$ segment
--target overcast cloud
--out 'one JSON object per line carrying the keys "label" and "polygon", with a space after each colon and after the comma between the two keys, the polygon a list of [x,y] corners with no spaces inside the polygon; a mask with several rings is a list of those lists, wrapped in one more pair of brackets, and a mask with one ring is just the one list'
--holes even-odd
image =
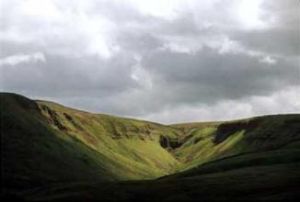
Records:
{"label": "overcast cloud", "polygon": [[166,123],[232,119],[267,114],[290,113],[300,113],[300,4],[299,0],[148,0],[22,0],[0,0],[0,90],[19,93],[32,98],[52,100],[67,105],[94,112],[141,118]]}

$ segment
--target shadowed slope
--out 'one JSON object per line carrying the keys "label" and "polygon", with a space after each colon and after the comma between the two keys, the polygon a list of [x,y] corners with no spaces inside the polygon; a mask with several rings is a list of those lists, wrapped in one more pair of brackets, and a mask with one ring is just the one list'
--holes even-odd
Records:
{"label": "shadowed slope", "polygon": [[[41,101],[36,102],[15,94],[1,94],[1,145],[3,149],[1,154],[3,161],[2,173],[4,177],[39,179],[63,180],[66,178],[74,180],[84,180],[101,178],[111,180],[117,179],[120,180],[153,178],[168,174],[173,172],[178,164],[177,160],[159,145],[159,138],[161,134],[173,136],[177,135],[176,130],[168,127],[157,124],[135,120],[119,118],[106,115],[98,115],[71,109],[54,103]],[[74,172],[68,172],[71,167]]]}
{"label": "shadowed slope", "polygon": [[230,156],[254,152],[260,152],[279,149],[291,144],[297,144],[300,140],[300,115],[293,114],[295,115],[288,115],[266,116],[227,122],[205,123],[182,124],[174,125],[173,126],[183,131],[188,140],[179,149],[174,151],[175,154],[181,162],[185,162],[183,165],[183,169],[188,169],[192,167],[200,165],[206,162]]}
{"label": "shadowed slope", "polygon": [[[151,122],[90,113],[69,108],[52,102],[42,101],[34,101],[20,95],[5,93],[0,93],[1,129],[1,155],[2,195],[6,196],[15,195],[27,199],[37,200],[64,199],[81,201],[85,199],[105,199],[109,200],[120,199],[130,200],[147,198],[151,200],[170,200],[175,199],[196,200],[200,197],[204,199],[249,198],[256,199],[281,198],[290,198],[295,196],[299,178],[300,115],[283,115],[259,117],[248,119],[225,122],[193,123],[167,126]],[[163,177],[152,181],[124,182],[120,181],[153,179]],[[256,180],[253,176],[260,176]]]}
{"label": "shadowed slope", "polygon": [[8,188],[21,189],[42,186],[51,182],[64,181],[69,182],[91,180],[95,179],[100,180],[114,180],[116,177],[105,167],[105,163],[110,164],[114,163],[98,153],[95,152],[79,141],[71,137],[64,137],[58,132],[44,124],[45,119],[41,115],[39,111],[38,105],[34,102],[24,97],[8,94],[1,94],[1,103],[0,107],[1,117],[1,165],[2,187]]}

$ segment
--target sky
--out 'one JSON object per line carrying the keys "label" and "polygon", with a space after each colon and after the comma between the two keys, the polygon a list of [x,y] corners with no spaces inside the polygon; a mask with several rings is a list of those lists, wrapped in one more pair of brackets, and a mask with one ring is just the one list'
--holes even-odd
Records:
{"label": "sky", "polygon": [[166,123],[219,120],[227,120],[268,114],[291,113],[300,113],[300,0],[118,0],[0,0],[0,91],[19,93],[34,99],[42,99],[51,100],[69,106],[97,113],[105,113]]}

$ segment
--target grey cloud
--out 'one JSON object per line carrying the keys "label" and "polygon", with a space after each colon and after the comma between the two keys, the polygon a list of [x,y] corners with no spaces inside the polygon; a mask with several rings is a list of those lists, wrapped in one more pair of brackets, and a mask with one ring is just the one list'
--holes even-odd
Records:
{"label": "grey cloud", "polygon": [[131,78],[131,67],[134,63],[134,60],[121,55],[118,55],[117,59],[113,58],[108,61],[99,59],[98,57],[76,58],[68,58],[50,55],[46,55],[46,63],[39,63],[19,64],[13,67],[1,67],[3,71],[2,76],[3,87],[5,90],[29,94],[33,96],[63,97],[84,96],[88,96],[95,95],[99,97],[106,96],[121,92],[128,88],[133,88],[138,86]]}
{"label": "grey cloud", "polygon": [[[295,0],[283,1],[264,1],[261,8],[264,12],[260,19],[268,23],[275,17],[276,23],[261,29],[244,29],[234,14],[237,5],[240,1],[195,1],[190,6],[184,5],[176,10],[176,17],[169,19],[144,13],[129,2],[106,1],[79,1],[75,3],[64,1],[54,1],[60,13],[67,16],[62,19],[42,18],[35,16],[23,16],[18,6],[0,16],[2,37],[12,30],[19,38],[2,38],[0,58],[21,53],[28,54],[41,51],[47,57],[45,62],[19,64],[13,67],[1,67],[1,90],[17,92],[37,98],[45,98],[92,111],[143,117],[156,117],[163,112],[173,117],[177,109],[189,108],[188,113],[200,106],[208,117],[215,105],[230,101],[238,103],[240,107],[247,105],[246,101],[258,96],[273,96],[283,89],[300,85],[299,59],[300,51],[298,3],[295,7]],[[226,37],[241,46],[245,51],[236,53],[231,51],[220,55],[219,49],[222,44],[219,37]],[[274,57],[276,61],[272,66],[258,61],[264,56]],[[137,80],[132,77],[135,66],[147,73]],[[180,46],[184,51],[168,48],[171,43]],[[101,55],[101,45],[105,51],[109,52],[109,57],[105,58]],[[260,56],[250,56],[247,51],[260,52]],[[141,85],[138,81],[149,80],[150,86]],[[261,113],[249,108],[248,114]],[[15,0],[10,6],[19,5]],[[91,51],[90,46],[100,51]],[[275,107],[269,110],[279,111]],[[234,116],[240,113],[240,108]]]}
{"label": "grey cloud", "polygon": [[275,20],[275,26],[280,27],[297,29],[297,26],[299,26],[299,14],[300,2],[297,0],[281,0],[279,1],[263,1],[262,5],[261,6],[264,11],[263,15],[261,16],[267,20]]}
{"label": "grey cloud", "polygon": [[[265,52],[271,54],[279,55],[284,56],[291,56],[295,57],[300,55],[300,29],[296,27],[293,29],[282,29],[274,28],[270,30],[265,30],[246,32],[238,32],[233,34],[232,38],[237,40],[247,47]],[[299,20],[299,26],[300,24],[300,18]]]}
{"label": "grey cloud", "polygon": [[247,31],[235,32],[232,33],[232,38],[241,41],[244,45],[248,47],[257,49],[272,54],[277,54],[285,56],[300,56],[300,14],[299,16],[300,2],[297,0],[287,0],[285,1],[264,1],[261,6],[263,10],[262,19],[266,21],[271,21],[271,27],[267,29]]}
{"label": "grey cloud", "polygon": [[295,63],[284,60],[279,60],[277,64],[270,66],[259,62],[257,58],[253,58],[243,55],[228,54],[220,55],[216,52],[208,48],[206,48],[194,55],[179,53],[173,53],[168,51],[158,52],[148,56],[144,61],[144,66],[148,68],[154,75],[158,75],[164,84],[168,86],[167,89],[174,89],[174,96],[183,102],[189,102],[189,100],[195,102],[205,102],[203,103],[218,101],[221,99],[238,99],[244,97],[249,97],[253,95],[262,95],[269,94],[287,85],[300,85],[299,74],[299,66]]}
{"label": "grey cloud", "polygon": [[150,33],[149,33],[127,32],[125,31],[117,37],[118,44],[122,46],[122,48],[123,48],[129,52],[133,53],[135,52],[139,54],[146,54],[150,51],[152,51],[163,45],[163,41],[162,41]]}
{"label": "grey cloud", "polygon": [[40,51],[45,52],[42,48],[37,45],[33,45],[29,43],[21,43],[21,44],[9,41],[2,41],[1,44],[0,58],[8,57],[9,56],[21,53],[25,54],[29,54],[33,52],[38,52]]}

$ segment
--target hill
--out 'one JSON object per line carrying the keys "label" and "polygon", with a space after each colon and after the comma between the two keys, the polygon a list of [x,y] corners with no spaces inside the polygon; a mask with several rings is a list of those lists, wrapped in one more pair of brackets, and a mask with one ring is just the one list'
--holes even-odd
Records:
{"label": "hill", "polygon": [[0,93],[1,129],[1,154],[2,196],[34,200],[67,199],[71,200],[96,199],[120,199],[131,200],[136,199],[167,200],[177,199],[194,200],[200,198],[208,199],[241,198],[249,197],[255,199],[283,199],[296,197],[298,193],[296,189],[299,184],[300,128],[300,114],[266,116],[234,121],[220,122],[178,124],[169,126],[146,121],[123,118],[101,114],[95,114],[66,107],[52,102],[31,100],[23,96],[9,93]]}

